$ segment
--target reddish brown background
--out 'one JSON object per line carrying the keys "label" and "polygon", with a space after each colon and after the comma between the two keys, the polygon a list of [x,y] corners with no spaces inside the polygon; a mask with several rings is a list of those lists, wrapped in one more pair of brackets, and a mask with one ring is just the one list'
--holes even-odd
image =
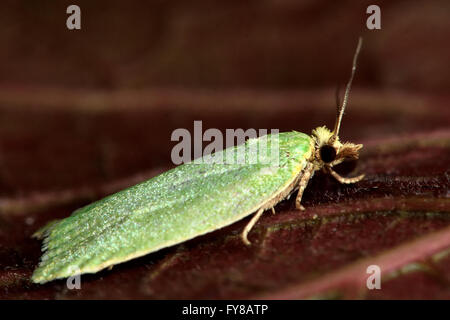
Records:
{"label": "reddish brown background", "polygon": [[[405,298],[450,299],[450,219],[449,188],[450,138],[449,5],[448,1],[378,1],[382,11],[382,30],[370,31],[365,28],[366,8],[372,1],[158,1],[105,2],[101,1],[3,1],[0,18],[0,299],[142,298],[355,298],[372,299]],[[65,217],[78,207],[170,168],[171,132],[178,127],[192,129],[194,120],[203,120],[203,128],[271,128],[309,132],[313,127],[334,122],[334,88],[346,83],[358,35],[363,35],[365,41],[342,130],[342,139],[365,144],[359,163],[341,166],[341,173],[365,172],[368,178],[356,185],[344,186],[321,174],[315,176],[304,195],[305,214],[295,211],[291,200],[277,205],[277,215],[265,214],[250,235],[253,247],[244,247],[238,237],[247,220],[199,238],[92,275],[82,276],[82,290],[69,291],[64,280],[35,286],[28,280],[40,257],[40,243],[29,236],[49,220]],[[365,290],[366,268],[373,263],[381,266],[383,274],[382,290]],[[82,31],[68,31],[65,26],[67,5],[78,4],[82,11]]]}

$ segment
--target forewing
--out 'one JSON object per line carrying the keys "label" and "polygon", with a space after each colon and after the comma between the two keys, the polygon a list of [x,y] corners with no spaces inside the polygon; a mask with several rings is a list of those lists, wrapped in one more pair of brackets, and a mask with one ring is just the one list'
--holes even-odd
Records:
{"label": "forewing", "polygon": [[[217,229],[232,223],[250,214],[280,191],[295,177],[305,164],[304,152],[309,150],[310,141],[308,135],[289,133],[293,136],[279,135],[280,150],[279,165],[274,166],[270,163],[244,164],[201,164],[197,161],[182,165],[147,181],[124,190],[79,209],[75,214],[61,221],[50,229],[43,245],[44,252],[39,266],[33,275],[33,281],[40,283],[80,273],[95,272],[104,268],[186,240]],[[244,148],[248,148],[249,143],[232,149],[238,152]],[[297,137],[297,141],[292,141],[293,137]]]}

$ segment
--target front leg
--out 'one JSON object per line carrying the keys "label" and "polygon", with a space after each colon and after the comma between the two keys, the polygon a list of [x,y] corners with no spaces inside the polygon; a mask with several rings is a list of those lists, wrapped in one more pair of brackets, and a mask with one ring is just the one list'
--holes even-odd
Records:
{"label": "front leg", "polygon": [[296,199],[296,208],[302,211],[306,209],[301,205],[301,201],[304,190],[306,187],[314,171],[314,166],[313,164],[309,162],[305,167],[303,171],[303,173],[298,184],[299,188],[298,193]]}
{"label": "front leg", "polygon": [[339,182],[343,184],[351,184],[356,183],[362,180],[365,176],[364,174],[351,178],[346,178],[341,176],[330,167],[326,167],[327,172],[328,172]]}

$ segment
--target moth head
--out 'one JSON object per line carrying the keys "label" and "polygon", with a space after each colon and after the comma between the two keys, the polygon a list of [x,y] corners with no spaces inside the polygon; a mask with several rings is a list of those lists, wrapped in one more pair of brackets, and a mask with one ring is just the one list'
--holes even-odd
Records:
{"label": "moth head", "polygon": [[354,144],[349,142],[341,143],[339,137],[339,132],[342,119],[348,100],[349,93],[356,69],[356,64],[362,43],[362,39],[360,37],[359,39],[355,54],[353,58],[353,63],[351,75],[346,87],[343,101],[341,105],[337,94],[337,114],[334,128],[332,131],[325,127],[319,127],[313,130],[312,135],[315,142],[315,160],[316,164],[319,168],[323,168],[331,174],[338,180],[343,183],[352,183],[362,179],[363,175],[353,178],[345,178],[338,175],[338,174],[331,168],[347,159],[355,160],[359,158],[359,150],[363,147],[362,144]]}
{"label": "moth head", "polygon": [[323,126],[324,127],[318,127],[312,131],[312,135],[315,141],[315,148],[316,152],[315,157],[316,161],[320,163],[322,168],[322,166],[331,167],[342,162],[347,159],[350,160],[355,160],[359,158],[359,150],[364,146],[361,144],[356,144],[348,142],[341,143],[338,136],[334,136],[333,131],[330,131],[327,127]]}

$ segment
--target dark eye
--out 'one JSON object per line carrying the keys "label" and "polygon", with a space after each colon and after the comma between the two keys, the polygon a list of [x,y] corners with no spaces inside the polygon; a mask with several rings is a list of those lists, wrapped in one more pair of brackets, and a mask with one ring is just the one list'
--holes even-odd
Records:
{"label": "dark eye", "polygon": [[320,156],[323,162],[328,163],[334,161],[336,157],[336,152],[335,148],[329,145],[323,145],[320,149]]}

